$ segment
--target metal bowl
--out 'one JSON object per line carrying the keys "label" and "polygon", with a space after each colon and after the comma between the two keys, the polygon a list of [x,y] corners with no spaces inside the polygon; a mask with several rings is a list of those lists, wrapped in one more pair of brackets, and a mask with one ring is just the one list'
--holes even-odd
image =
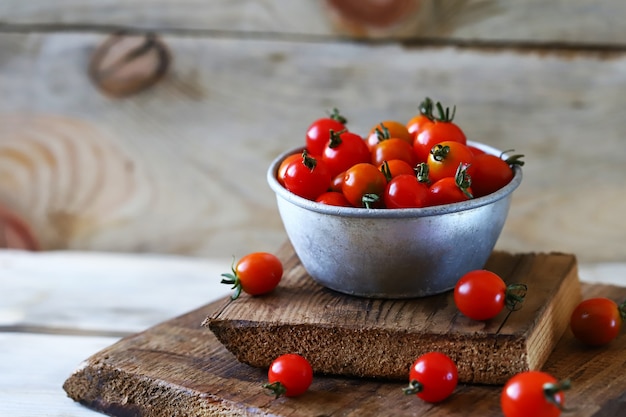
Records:
{"label": "metal bowl", "polygon": [[[303,149],[297,148],[286,152],[275,159],[267,170],[267,181],[276,195],[279,212],[288,237],[303,266],[311,277],[320,284],[335,291],[360,297],[393,299],[423,297],[444,292],[453,288],[460,277],[471,270],[483,268],[492,251],[501,232],[508,214],[512,193],[522,181],[522,171],[518,166],[514,166],[514,176],[511,182],[495,193],[460,203],[413,209],[372,209],[337,207],[314,202],[295,195],[279,184],[276,178],[277,169],[285,157]],[[500,155],[501,151],[477,142],[467,142],[488,153]]]}

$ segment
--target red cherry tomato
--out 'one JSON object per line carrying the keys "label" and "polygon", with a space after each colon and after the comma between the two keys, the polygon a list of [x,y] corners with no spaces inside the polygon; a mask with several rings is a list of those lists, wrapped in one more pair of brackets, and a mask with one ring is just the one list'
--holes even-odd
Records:
{"label": "red cherry tomato", "polygon": [[342,186],[342,192],[346,198],[353,206],[358,207],[374,208],[382,206],[382,201],[387,182],[385,175],[375,166],[369,163],[359,163],[349,168],[346,172]]}
{"label": "red cherry tomato", "polygon": [[389,181],[390,179],[400,175],[415,175],[415,170],[412,165],[405,161],[397,159],[393,159],[391,160],[385,161],[377,167],[386,175]]}
{"label": "red cherry tomato", "polygon": [[414,150],[417,157],[417,162],[426,162],[431,149],[435,144],[447,141],[451,141],[466,144],[467,140],[465,135],[461,128],[452,121],[454,117],[454,110],[451,116],[448,108],[444,110],[441,104],[437,102],[437,106],[440,115],[439,118],[434,118],[432,123],[425,126],[417,135],[413,143]]}
{"label": "red cherry tomato", "polygon": [[321,194],[329,189],[331,182],[331,175],[327,166],[323,160],[314,158],[309,156],[307,151],[304,151],[300,160],[296,160],[292,161],[285,167],[283,181],[286,189],[299,196],[311,200],[315,200]]}
{"label": "red cherry tomato", "polygon": [[301,395],[306,392],[312,383],[313,375],[313,371],[311,366],[307,359],[300,355],[293,353],[282,355],[275,359],[271,364],[268,371],[268,383],[264,384],[264,388],[270,390],[277,398],[282,395],[289,397],[293,397]]}
{"label": "red cherry tomato", "polygon": [[429,169],[429,178],[433,183],[445,177],[454,177],[460,164],[471,166],[474,158],[473,154],[467,146],[459,142],[445,141],[432,146],[427,162]]}
{"label": "red cherry tomato", "polygon": [[411,136],[412,144],[414,143],[416,137],[425,127],[433,122],[432,118],[433,104],[432,100],[427,97],[420,105],[419,109],[419,113],[413,117],[407,122],[406,126],[407,130]]}
{"label": "red cherry tomato", "polygon": [[224,273],[221,283],[232,285],[232,287],[235,291],[231,298],[237,299],[242,291],[254,296],[268,293],[274,290],[281,280],[283,273],[283,267],[281,262],[275,255],[265,252],[253,252],[242,257],[232,268],[232,273]]}
{"label": "red cherry tomato", "polygon": [[446,177],[439,180],[430,186],[430,199],[431,205],[441,205],[454,203],[468,200],[473,198],[471,186],[471,179],[467,173],[467,166],[460,164],[455,177]]}
{"label": "red cherry tomato", "polygon": [[424,183],[419,181],[415,174],[394,176],[387,185],[384,194],[384,204],[387,209],[410,208],[420,208],[428,205],[430,195],[428,186]]}
{"label": "red cherry tomato", "polygon": [[386,161],[398,159],[403,160],[409,164],[414,165],[415,158],[412,146],[400,139],[394,138],[389,139],[385,139],[376,144],[371,150],[371,163],[375,165],[379,165]]}
{"label": "red cherry tomato", "polygon": [[472,164],[468,170],[469,174],[472,179],[472,189],[475,197],[485,196],[499,190],[511,181],[514,175],[512,165],[522,166],[524,163],[520,158],[524,155],[513,155],[505,160],[495,155],[484,153],[479,155],[475,155]]}
{"label": "red cherry tomato", "polygon": [[570,327],[575,337],[586,345],[593,346],[601,346],[607,344],[617,337],[620,331],[624,319],[626,319],[626,302],[619,305],[614,301],[610,299],[602,297],[597,297],[584,300],[578,304],[572,313],[570,319]]}
{"label": "red cherry tomato", "polygon": [[517,307],[523,300],[526,290],[526,286],[522,284],[512,284],[508,286],[498,274],[487,270],[474,270],[465,274],[458,280],[454,290],[454,299],[456,306],[460,312],[471,319],[480,321],[490,319],[496,316],[503,310],[505,306],[512,310],[517,309]]}
{"label": "red cherry tomato", "polygon": [[366,139],[366,143],[370,150],[383,140],[394,138],[402,140],[412,146],[413,139],[406,126],[398,121],[392,120],[386,120],[371,129]]}
{"label": "red cherry tomato", "polygon": [[553,376],[544,372],[536,371],[526,371],[513,376],[505,385],[501,394],[500,401],[502,411],[505,417],[557,417],[561,414],[564,404],[564,397],[563,390],[569,388],[567,383],[558,382]]}
{"label": "red cherry tomato", "polygon": [[315,201],[323,204],[344,207],[353,207],[345,197],[342,192],[334,191],[329,191],[320,195]]}
{"label": "red cherry tomato", "polygon": [[288,165],[293,161],[303,160],[302,159],[302,155],[301,153],[297,153],[288,156],[281,162],[277,171],[277,175],[276,176],[279,183],[284,187],[284,179],[286,170]]}
{"label": "red cherry tomato", "polygon": [[370,162],[371,157],[368,147],[360,135],[347,131],[342,132],[332,132],[330,140],[324,149],[322,156],[323,161],[326,163],[333,177],[345,171],[352,166],[359,163]]}
{"label": "red cherry tomato", "polygon": [[441,402],[450,396],[456,388],[458,381],[458,372],[456,364],[445,354],[438,352],[429,352],[419,357],[412,365],[409,374],[409,386],[404,389],[404,393],[408,395],[416,394],[420,398],[425,401],[431,403]]}
{"label": "red cherry tomato", "polygon": [[330,130],[337,132],[345,130],[347,121],[335,107],[329,117],[317,119],[308,127],[305,140],[307,149],[310,154],[315,157],[321,157],[324,149],[330,139]]}

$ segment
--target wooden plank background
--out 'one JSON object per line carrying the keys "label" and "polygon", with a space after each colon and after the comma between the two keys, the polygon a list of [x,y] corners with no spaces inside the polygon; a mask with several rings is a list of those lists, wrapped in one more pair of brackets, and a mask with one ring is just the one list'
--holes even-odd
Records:
{"label": "wooden plank background", "polygon": [[[224,258],[255,250],[275,250],[286,239],[264,171],[279,152],[301,144],[307,124],[335,105],[348,115],[352,129],[362,134],[385,117],[408,121],[425,95],[457,107],[457,120],[470,138],[526,154],[525,180],[517,192],[498,248],[513,251],[561,251],[575,253],[582,262],[625,262],[623,242],[626,235],[625,120],[620,114],[626,103],[622,90],[626,82],[624,4],[617,0],[592,5],[583,1],[541,3],[537,1],[422,1],[416,12],[385,28],[345,23],[329,10],[326,2],[233,1],[60,1],[56,2],[11,0],[0,3],[0,202],[20,214],[32,226],[43,248],[165,253]],[[111,30],[118,28],[159,31],[173,54],[172,68],[164,80],[148,91],[122,101],[105,97],[92,86],[85,72],[92,53]]]}

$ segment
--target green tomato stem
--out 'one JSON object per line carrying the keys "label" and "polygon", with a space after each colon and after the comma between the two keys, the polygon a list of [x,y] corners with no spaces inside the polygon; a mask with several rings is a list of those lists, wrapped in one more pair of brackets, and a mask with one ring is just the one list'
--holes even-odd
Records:
{"label": "green tomato stem", "polygon": [[626,301],[625,301],[617,306],[622,320],[626,320]]}
{"label": "green tomato stem", "polygon": [[429,174],[429,167],[427,163],[423,162],[417,165],[414,169],[418,181],[423,183],[428,184],[430,183]]}
{"label": "green tomato stem", "polygon": [[511,311],[515,311],[520,309],[525,297],[528,288],[526,284],[517,283],[508,285],[505,292],[505,304],[507,308]]}
{"label": "green tomato stem", "polygon": [[559,392],[567,390],[571,388],[571,383],[569,379],[554,383],[547,383],[543,385],[544,395],[547,401],[555,406],[562,411],[567,411],[563,406],[556,398],[556,396]]}
{"label": "green tomato stem", "polygon": [[455,174],[455,182],[457,186],[463,193],[467,198],[472,199],[473,197],[469,190],[471,186],[471,178],[467,172],[470,165],[469,164],[465,164],[461,162]]}
{"label": "green tomato stem", "polygon": [[347,123],[347,119],[342,115],[340,113],[338,109],[337,108],[333,108],[331,114],[330,112],[329,118],[339,122],[340,123],[345,125]]}
{"label": "green tomato stem", "polygon": [[285,394],[287,390],[285,386],[279,381],[275,381],[277,382],[263,384],[263,388],[266,389],[269,394],[275,396],[275,398],[279,398],[280,396]]}
{"label": "green tomato stem", "polygon": [[380,129],[377,127],[375,130],[378,140],[379,143],[385,140],[391,139],[390,133],[388,128],[383,124],[385,123],[380,123]]}
{"label": "green tomato stem", "polygon": [[403,393],[406,395],[415,395],[423,391],[424,387],[424,385],[418,381],[416,380],[411,380],[408,386],[403,388]]}

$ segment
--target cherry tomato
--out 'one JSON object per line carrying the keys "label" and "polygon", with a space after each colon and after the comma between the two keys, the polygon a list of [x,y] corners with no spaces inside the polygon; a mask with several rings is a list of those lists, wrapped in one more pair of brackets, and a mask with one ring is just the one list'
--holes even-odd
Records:
{"label": "cherry tomato", "polygon": [[505,385],[501,394],[500,401],[502,411],[505,417],[557,417],[561,414],[564,404],[564,396],[563,391],[569,387],[568,382],[559,382],[551,375],[547,373],[539,371],[526,371],[513,376]]}
{"label": "cherry tomato", "polygon": [[370,150],[380,142],[386,139],[396,138],[408,143],[412,147],[413,139],[406,126],[398,121],[392,120],[386,120],[371,129],[366,139],[366,143]]}
{"label": "cherry tomato", "polygon": [[287,167],[292,161],[301,160],[302,158],[302,154],[298,153],[287,156],[284,160],[283,158],[283,160],[279,166],[276,177],[277,177],[278,182],[284,187],[284,180],[285,174]]}
{"label": "cherry tomato", "polygon": [[427,97],[420,105],[419,109],[419,113],[413,117],[407,122],[406,127],[411,137],[412,145],[414,142],[416,137],[419,133],[422,130],[428,125],[432,123],[432,119],[433,103],[431,99]]}
{"label": "cherry tomato", "polygon": [[334,191],[329,191],[320,195],[315,201],[323,204],[344,207],[352,207],[352,206],[343,194],[342,192]]}
{"label": "cherry tomato", "polygon": [[415,174],[404,174],[392,178],[387,185],[383,198],[386,209],[409,208],[417,208],[424,207],[428,205],[430,195],[428,186],[424,183],[419,181]]}
{"label": "cherry tomato", "polygon": [[450,396],[456,388],[458,381],[458,372],[456,364],[445,354],[438,352],[429,352],[419,357],[413,364],[410,369],[409,376],[409,386],[403,389],[404,393],[408,395],[416,394],[418,397],[427,402],[434,403],[441,402]]}
{"label": "cherry tomato", "polygon": [[432,184],[429,189],[431,195],[430,200],[432,205],[441,205],[454,203],[468,200],[473,198],[471,186],[471,179],[467,173],[467,166],[460,164],[456,174],[454,177],[446,177],[439,180]]}
{"label": "cherry tomato", "polygon": [[333,177],[346,170],[350,167],[358,163],[369,162],[371,158],[369,150],[363,139],[357,134],[347,131],[341,132],[331,132],[331,136],[330,140],[324,149],[322,156],[323,161],[326,163]]}
{"label": "cherry tomato", "polygon": [[500,189],[510,182],[514,175],[511,165],[516,165],[521,166],[525,163],[519,159],[524,155],[513,155],[505,160],[495,155],[484,153],[474,156],[473,162],[468,171],[472,179],[472,189],[475,197],[485,196],[494,192]]}
{"label": "cherry tomato", "polygon": [[262,386],[271,391],[277,398],[282,395],[289,397],[293,397],[301,395],[308,390],[312,382],[313,376],[313,371],[311,366],[307,359],[300,355],[293,353],[289,353],[280,356],[273,361],[270,366],[268,372],[268,382]]}
{"label": "cherry tomato", "polygon": [[315,200],[319,195],[328,190],[331,183],[331,175],[327,166],[323,160],[316,159],[308,155],[308,151],[303,151],[301,159],[292,161],[285,167],[283,180],[285,188],[298,196],[311,200]]}
{"label": "cherry tomato", "polygon": [[400,139],[394,138],[389,139],[385,139],[376,144],[371,150],[371,163],[375,165],[379,165],[386,161],[397,159],[402,160],[412,165],[414,165],[415,158],[412,146]]}
{"label": "cherry tomato", "polygon": [[224,273],[221,283],[232,285],[232,287],[235,291],[231,298],[236,300],[242,291],[254,296],[268,293],[274,290],[281,280],[283,273],[283,267],[281,262],[275,255],[265,252],[253,252],[242,257],[232,268],[232,273]]}
{"label": "cherry tomato", "polygon": [[331,180],[331,184],[329,190],[329,191],[333,191],[342,192],[342,186],[344,179],[345,175],[345,171],[338,174],[334,177]]}
{"label": "cherry tomato", "polygon": [[470,149],[462,143],[450,141],[445,141],[437,144],[431,148],[427,161],[429,168],[429,177],[432,183],[446,177],[454,177],[460,164],[471,166],[474,156]]}
{"label": "cherry tomato", "polygon": [[308,128],[306,132],[306,147],[308,151],[312,156],[317,157],[321,156],[325,147],[330,139],[330,130],[337,132],[344,130],[346,127],[347,120],[339,112],[335,107],[329,116],[315,120]]}
{"label": "cherry tomato", "polygon": [[481,321],[490,319],[496,316],[506,307],[512,310],[517,309],[520,302],[522,302],[526,291],[526,286],[522,284],[512,284],[508,286],[498,274],[487,270],[474,270],[465,274],[458,280],[454,290],[454,299],[456,306],[462,314],[472,319]]}
{"label": "cherry tomato", "polygon": [[379,165],[379,170],[384,173],[388,181],[397,176],[402,175],[415,175],[415,170],[410,164],[405,161],[396,159],[385,161]]}
{"label": "cherry tomato", "polygon": [[423,127],[414,139],[413,146],[418,162],[425,162],[433,146],[444,141],[451,141],[466,144],[467,140],[465,135],[461,128],[452,121],[454,117],[454,110],[451,116],[448,109],[443,109],[442,105],[438,101],[437,106],[440,114],[440,118],[433,118],[433,122]]}
{"label": "cherry tomato", "polygon": [[375,166],[369,163],[359,163],[349,168],[346,172],[342,186],[342,192],[346,198],[353,206],[358,207],[375,208],[382,207],[382,199],[387,183],[385,175]]}
{"label": "cherry tomato", "polygon": [[600,297],[583,300],[572,312],[570,319],[570,327],[575,337],[586,345],[593,346],[601,346],[607,344],[617,337],[621,329],[623,320],[626,319],[626,302],[619,305],[611,299]]}

